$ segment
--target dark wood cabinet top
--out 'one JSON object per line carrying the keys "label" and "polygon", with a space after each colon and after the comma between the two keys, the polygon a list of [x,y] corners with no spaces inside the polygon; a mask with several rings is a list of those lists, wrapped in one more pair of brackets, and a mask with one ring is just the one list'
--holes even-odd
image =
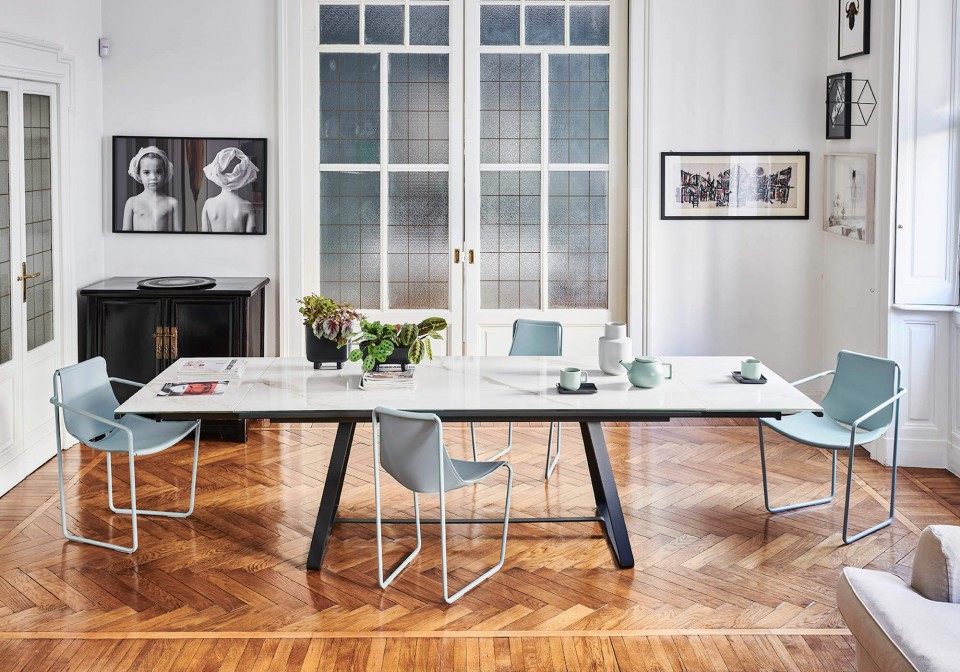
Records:
{"label": "dark wood cabinet top", "polygon": [[189,296],[193,297],[206,294],[217,295],[251,296],[270,282],[268,277],[218,277],[216,286],[208,289],[167,289],[163,290],[147,289],[139,289],[136,284],[145,277],[113,277],[95,283],[81,289],[79,293],[86,296],[90,295],[131,293],[144,296]]}

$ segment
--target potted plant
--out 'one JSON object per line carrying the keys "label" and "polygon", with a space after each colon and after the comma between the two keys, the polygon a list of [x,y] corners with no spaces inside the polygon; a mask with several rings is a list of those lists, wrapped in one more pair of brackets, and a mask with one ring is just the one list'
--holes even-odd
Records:
{"label": "potted plant", "polygon": [[380,364],[389,363],[401,364],[401,370],[406,370],[407,363],[418,364],[425,358],[432,360],[431,340],[442,339],[440,332],[447,328],[447,323],[443,318],[430,317],[417,324],[412,323],[398,324],[383,324],[378,321],[361,323],[361,332],[357,339],[357,347],[349,355],[350,361],[362,361],[362,367],[364,372],[378,369]]}
{"label": "potted plant", "polygon": [[305,330],[307,359],[314,363],[314,368],[319,369],[323,363],[336,363],[338,370],[347,361],[349,348],[345,347],[360,328],[363,316],[349,304],[340,304],[327,297],[315,294],[310,294],[298,300]]}

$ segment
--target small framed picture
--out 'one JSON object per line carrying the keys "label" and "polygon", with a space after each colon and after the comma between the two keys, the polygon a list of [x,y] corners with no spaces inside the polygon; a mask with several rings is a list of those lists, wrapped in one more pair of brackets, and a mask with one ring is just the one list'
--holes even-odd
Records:
{"label": "small framed picture", "polygon": [[756,153],[720,152],[688,153],[682,152],[661,153],[661,219],[809,219],[809,152],[760,152]]}
{"label": "small framed picture", "polygon": [[867,244],[875,243],[874,211],[875,154],[826,154],[824,158],[823,229],[828,233]]}
{"label": "small framed picture", "polygon": [[844,59],[869,54],[870,20],[870,0],[837,0],[838,10],[838,59]]}
{"label": "small framed picture", "polygon": [[828,76],[826,86],[827,90],[826,109],[826,139],[851,139],[852,85],[852,73],[842,73]]}
{"label": "small framed picture", "polygon": [[113,231],[119,233],[195,233],[264,235],[266,231],[267,142],[264,138],[214,138],[135,136],[113,136]]}

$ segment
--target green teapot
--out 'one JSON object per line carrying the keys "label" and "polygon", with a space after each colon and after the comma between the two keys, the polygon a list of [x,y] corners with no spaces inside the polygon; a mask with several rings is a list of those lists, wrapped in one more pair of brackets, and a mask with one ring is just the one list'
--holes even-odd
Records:
{"label": "green teapot", "polygon": [[[672,379],[672,364],[663,362],[657,357],[637,357],[630,363],[621,360],[620,364],[628,371],[628,379],[633,386],[641,388],[653,388],[660,384],[664,379]],[[669,367],[669,374],[665,376],[663,371],[664,367]]]}

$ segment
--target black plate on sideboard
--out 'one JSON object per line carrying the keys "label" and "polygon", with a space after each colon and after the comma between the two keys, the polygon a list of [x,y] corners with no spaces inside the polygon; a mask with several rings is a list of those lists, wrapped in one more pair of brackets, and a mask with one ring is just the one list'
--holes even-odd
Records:
{"label": "black plate on sideboard", "polygon": [[205,289],[214,287],[217,284],[214,278],[199,276],[164,276],[160,277],[149,278],[138,281],[137,287],[141,289],[155,289],[159,290],[182,289]]}

